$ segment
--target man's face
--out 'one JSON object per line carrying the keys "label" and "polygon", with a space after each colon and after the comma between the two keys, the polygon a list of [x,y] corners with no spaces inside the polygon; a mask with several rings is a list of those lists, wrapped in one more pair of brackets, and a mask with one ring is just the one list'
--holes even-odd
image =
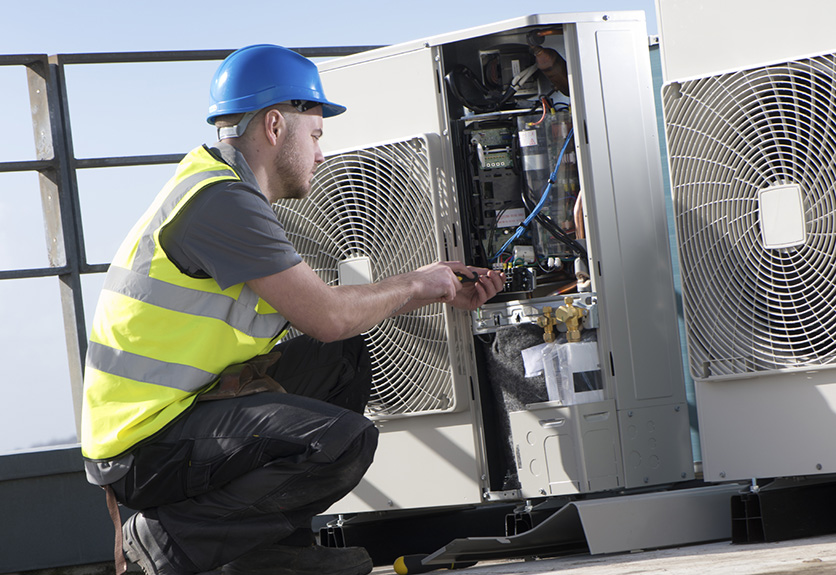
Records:
{"label": "man's face", "polygon": [[323,121],[321,113],[321,105],[301,113],[290,108],[282,110],[287,126],[287,131],[275,159],[275,173],[276,181],[273,187],[279,198],[289,198],[302,199],[310,193],[311,181],[317,166],[325,160],[319,145],[319,140],[323,133]]}

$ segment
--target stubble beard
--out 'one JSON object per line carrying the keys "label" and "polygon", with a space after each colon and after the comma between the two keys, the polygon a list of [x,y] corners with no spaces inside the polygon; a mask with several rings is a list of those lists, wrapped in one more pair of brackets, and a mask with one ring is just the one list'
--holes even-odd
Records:
{"label": "stubble beard", "polygon": [[282,190],[281,198],[292,199],[305,199],[310,193],[311,189],[310,176],[310,170],[304,168],[300,159],[292,146],[287,150],[279,154],[275,161],[274,169],[278,184]]}

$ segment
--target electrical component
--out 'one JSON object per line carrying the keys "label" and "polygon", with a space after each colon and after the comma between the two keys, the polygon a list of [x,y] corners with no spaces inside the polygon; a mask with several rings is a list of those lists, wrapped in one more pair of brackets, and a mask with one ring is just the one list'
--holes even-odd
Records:
{"label": "electrical component", "polygon": [[505,291],[509,293],[518,292],[532,292],[536,286],[536,273],[533,268],[525,267],[516,267],[506,270],[506,274]]}
{"label": "electrical component", "polygon": [[[470,143],[466,148],[468,174],[472,187],[468,206],[472,248],[469,263],[486,266],[496,260],[507,276],[504,297],[511,293],[532,292],[540,286],[577,286],[576,278],[571,272],[573,259],[587,259],[585,246],[577,242],[575,236],[576,215],[581,207],[578,199],[580,187],[574,148],[571,144],[572,117],[567,104],[554,104],[544,92],[524,92],[517,89],[506,103],[512,110],[463,118],[462,141]],[[532,71],[523,67],[534,58],[518,59],[518,46],[512,46],[506,58],[502,49],[480,52],[484,89],[509,91],[509,82],[518,81]]]}
{"label": "electrical component", "polygon": [[513,251],[513,261],[515,262],[519,260],[528,264],[533,264],[535,261],[535,254],[533,246],[520,245],[518,246],[514,246]]}

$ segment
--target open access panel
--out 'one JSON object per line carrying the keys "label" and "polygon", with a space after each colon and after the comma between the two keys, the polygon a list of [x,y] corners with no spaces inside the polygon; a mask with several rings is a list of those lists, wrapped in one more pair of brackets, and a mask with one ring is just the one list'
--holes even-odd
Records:
{"label": "open access panel", "polygon": [[375,462],[357,488],[328,511],[335,514],[447,508],[657,486],[694,477],[644,13],[636,12],[533,15],[320,63],[326,94],[349,111],[326,121],[322,145],[328,158],[317,171],[309,200],[280,202],[276,209],[297,249],[328,284],[368,283],[439,260],[454,260],[507,273],[505,290],[473,313],[436,303],[389,319],[365,334],[376,372],[367,414],[381,431]]}

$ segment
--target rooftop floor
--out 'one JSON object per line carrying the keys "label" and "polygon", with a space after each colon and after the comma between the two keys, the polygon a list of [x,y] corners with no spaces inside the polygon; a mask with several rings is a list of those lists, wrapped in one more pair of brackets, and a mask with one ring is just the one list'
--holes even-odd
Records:
{"label": "rooftop floor", "polygon": [[[836,574],[836,534],[774,543],[746,544],[733,544],[727,541],[665,549],[605,555],[577,555],[546,559],[488,561],[457,572],[463,575],[639,575],[826,575]],[[25,575],[112,575],[114,571],[112,562],[91,565],[29,572]],[[374,569],[372,575],[396,575],[391,566],[379,566]],[[142,574],[136,565],[129,564],[129,575]],[[444,569],[433,573],[451,573]]]}
{"label": "rooftop floor", "polygon": [[[675,548],[607,555],[579,555],[547,559],[491,561],[461,571],[461,575],[548,575],[553,574],[606,575],[656,574],[677,575],[831,575],[836,572],[836,534],[812,538],[773,543],[747,544],[733,544],[728,541]],[[392,567],[379,567],[374,569],[373,575],[395,575]]]}

